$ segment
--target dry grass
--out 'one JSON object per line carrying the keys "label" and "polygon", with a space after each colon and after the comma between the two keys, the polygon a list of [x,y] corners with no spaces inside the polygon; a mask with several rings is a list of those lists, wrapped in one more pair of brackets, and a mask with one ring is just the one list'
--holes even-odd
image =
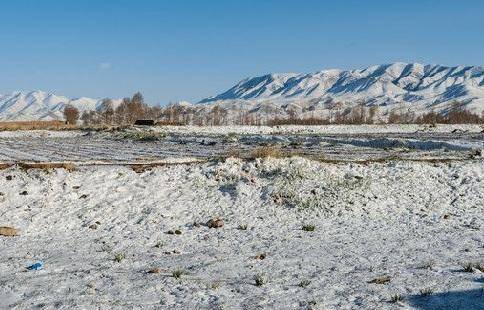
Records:
{"label": "dry grass", "polygon": [[25,170],[34,169],[42,169],[46,170],[62,168],[69,172],[76,170],[76,166],[74,164],[70,163],[19,163],[17,164],[21,169]]}
{"label": "dry grass", "polygon": [[279,148],[271,146],[262,146],[264,147],[257,148],[251,151],[250,158],[254,159],[257,158],[266,158],[270,157],[275,158],[283,157],[283,153]]}
{"label": "dry grass", "polygon": [[122,126],[105,124],[87,125],[79,125],[67,124],[63,121],[56,120],[46,121],[42,121],[38,120],[36,121],[10,121],[0,122],[0,131],[6,131],[29,130],[54,130],[58,131],[77,130],[83,130],[100,131],[104,130],[109,131],[117,131],[126,128],[131,127],[127,125]]}
{"label": "dry grass", "polygon": [[75,125],[68,125],[64,123],[66,122],[61,121],[57,121],[14,121],[0,122],[0,130],[5,131],[28,130],[68,130],[75,129],[78,127]]}

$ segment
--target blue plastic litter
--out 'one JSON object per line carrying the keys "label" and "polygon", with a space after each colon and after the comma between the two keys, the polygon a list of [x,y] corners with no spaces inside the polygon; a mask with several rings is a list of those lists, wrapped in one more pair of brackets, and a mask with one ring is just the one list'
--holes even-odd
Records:
{"label": "blue plastic litter", "polygon": [[43,269],[43,262],[40,261],[26,268],[29,270],[39,270]]}

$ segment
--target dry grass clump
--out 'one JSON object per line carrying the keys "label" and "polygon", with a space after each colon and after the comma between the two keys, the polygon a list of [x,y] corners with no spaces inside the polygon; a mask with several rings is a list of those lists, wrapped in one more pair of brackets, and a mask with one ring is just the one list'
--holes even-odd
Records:
{"label": "dry grass clump", "polygon": [[299,287],[304,288],[310,285],[311,283],[311,281],[309,280],[302,280],[298,285]]}
{"label": "dry grass clump", "polygon": [[0,163],[0,170],[4,170],[13,166],[13,164],[7,163]]}
{"label": "dry grass clump", "polygon": [[262,286],[268,282],[268,279],[266,275],[262,274],[258,274],[254,276],[255,285],[258,286]]}
{"label": "dry grass clump", "polygon": [[468,272],[470,273],[474,272],[475,269],[480,271],[483,272],[484,272],[484,264],[478,263],[466,263],[463,267],[462,271],[464,272]]}
{"label": "dry grass clump", "polygon": [[176,279],[180,279],[185,273],[185,271],[181,269],[177,269],[172,272],[172,277]]}
{"label": "dry grass clump", "polygon": [[397,303],[403,301],[403,299],[402,295],[398,294],[394,294],[396,295],[391,296],[390,301],[392,303]]}
{"label": "dry grass clump", "polygon": [[368,281],[368,283],[377,284],[385,284],[389,282],[390,282],[391,278],[388,276],[380,276],[382,277],[378,277],[370,281]]}
{"label": "dry grass clump", "polygon": [[126,132],[122,135],[121,139],[128,139],[141,142],[155,142],[160,140],[166,137],[167,136],[163,133],[154,132],[146,131],[142,131],[138,132]]}
{"label": "dry grass clump", "polygon": [[424,297],[426,297],[432,295],[434,292],[432,288],[424,288],[420,290],[420,295]]}
{"label": "dry grass clump", "polygon": [[125,259],[126,257],[124,253],[116,253],[114,257],[114,260],[119,263]]}
{"label": "dry grass clump", "polygon": [[302,230],[307,232],[311,232],[315,231],[315,225],[311,224],[306,224],[302,226]]}
{"label": "dry grass clump", "polygon": [[275,158],[282,157],[283,155],[282,151],[278,148],[271,146],[262,146],[264,147],[257,148],[251,151],[250,158],[254,159],[257,158],[266,158],[270,157]]}

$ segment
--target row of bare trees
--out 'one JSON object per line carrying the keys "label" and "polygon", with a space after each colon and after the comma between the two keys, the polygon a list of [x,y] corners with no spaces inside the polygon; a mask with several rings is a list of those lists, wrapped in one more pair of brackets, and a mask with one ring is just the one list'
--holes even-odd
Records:
{"label": "row of bare trees", "polygon": [[[319,112],[314,109],[308,108],[297,112],[293,106],[284,110],[288,116],[284,118],[280,117],[272,117],[277,111],[273,111],[276,107],[266,107],[262,110],[250,110],[238,109],[230,112],[226,109],[217,105],[190,105],[170,104],[163,108],[159,106],[151,106],[145,103],[142,94],[138,92],[130,98],[124,98],[120,104],[114,107],[112,99],[104,99],[96,110],[84,111],[81,115],[75,107],[67,105],[64,111],[66,122],[74,125],[79,117],[85,125],[130,125],[139,119],[154,119],[158,124],[171,125],[186,125],[190,124],[202,126],[239,125],[295,125],[355,124],[398,123],[402,124],[411,123],[429,124],[440,123],[484,123],[484,115],[478,115],[469,111],[461,104],[456,102],[452,104],[448,110],[441,114],[432,111],[418,116],[412,111],[401,108],[392,110],[386,115],[386,121],[381,120],[378,106],[366,106],[361,104],[351,107],[344,108],[343,104],[333,106],[325,111]],[[306,117],[300,117],[302,111]]]}
{"label": "row of bare trees", "polygon": [[80,114],[77,108],[69,104],[64,108],[64,118],[68,124],[75,124],[80,117],[84,125],[132,125],[137,119],[153,119],[155,120],[160,118],[162,110],[159,106],[151,106],[145,103],[141,93],[138,92],[130,98],[128,97],[123,99],[121,103],[115,108],[113,102],[110,98],[103,99],[99,107],[94,110],[86,111]]}

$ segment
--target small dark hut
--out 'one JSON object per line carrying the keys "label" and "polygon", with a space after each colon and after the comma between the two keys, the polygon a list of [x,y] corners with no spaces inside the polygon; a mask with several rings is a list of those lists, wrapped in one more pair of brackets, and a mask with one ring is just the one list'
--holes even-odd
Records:
{"label": "small dark hut", "polygon": [[144,119],[140,119],[135,121],[134,125],[138,125],[151,126],[155,125],[155,121],[153,120]]}

